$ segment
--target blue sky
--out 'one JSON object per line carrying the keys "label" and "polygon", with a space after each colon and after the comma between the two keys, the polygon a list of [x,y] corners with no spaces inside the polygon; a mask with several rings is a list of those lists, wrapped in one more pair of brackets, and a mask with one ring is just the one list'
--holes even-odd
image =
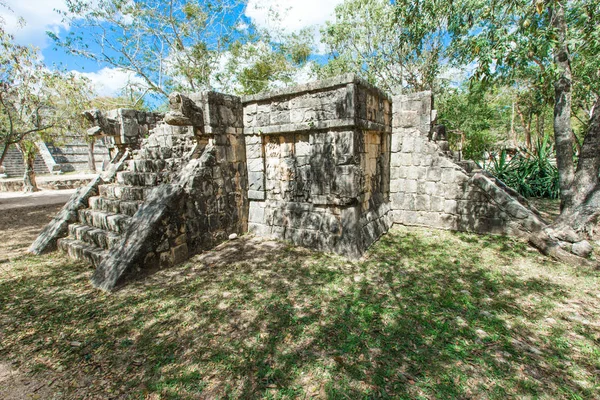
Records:
{"label": "blue sky", "polygon": [[[46,31],[50,31],[62,38],[70,31],[71,27],[63,22],[61,17],[55,10],[61,10],[66,9],[65,0],[4,0],[13,12],[0,8],[0,15],[4,21],[6,29],[15,36],[18,43],[37,46],[40,50],[44,61],[49,68],[59,65],[68,70],[81,73],[91,79],[99,95],[115,95],[128,81],[137,78],[129,73],[102,65],[97,64],[87,59],[72,56],[66,53],[61,49],[55,49],[51,40],[46,36]],[[336,5],[340,4],[343,0],[248,0],[248,5],[243,11],[246,17],[250,19],[260,27],[268,29],[275,29],[274,23],[269,18],[269,9],[273,9],[279,13],[281,17],[280,28],[287,33],[296,32],[308,26],[314,27],[316,34],[319,28],[326,20],[331,19]],[[25,20],[25,25],[21,28],[18,23],[19,16]]]}

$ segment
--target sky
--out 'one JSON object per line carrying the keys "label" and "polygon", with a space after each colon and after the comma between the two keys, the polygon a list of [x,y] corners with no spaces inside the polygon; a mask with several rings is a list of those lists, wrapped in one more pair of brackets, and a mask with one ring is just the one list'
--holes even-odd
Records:
{"label": "sky", "polygon": [[[89,60],[68,55],[61,49],[56,49],[47,35],[46,30],[52,32],[60,37],[65,37],[69,32],[71,27],[62,21],[61,17],[55,10],[66,10],[66,0],[4,0],[12,12],[0,7],[0,17],[4,20],[6,30],[14,35],[17,43],[27,45],[33,45],[39,48],[45,64],[50,68],[58,66],[81,74],[87,77],[94,83],[97,93],[102,96],[116,95],[129,81],[139,79],[130,73],[117,69],[97,64]],[[244,12],[246,17],[252,20],[257,26],[270,30],[276,28],[269,19],[269,9],[278,12],[281,22],[281,27],[285,33],[293,33],[310,26],[318,37],[319,28],[328,20],[333,18],[335,7],[344,0],[249,0]],[[23,19],[25,23],[22,27],[19,18]]]}

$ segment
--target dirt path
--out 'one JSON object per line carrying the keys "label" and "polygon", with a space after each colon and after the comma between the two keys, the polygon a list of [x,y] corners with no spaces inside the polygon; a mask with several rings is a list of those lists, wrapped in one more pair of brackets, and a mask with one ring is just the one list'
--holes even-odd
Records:
{"label": "dirt path", "polygon": [[[10,260],[16,257],[24,255],[28,247],[42,229],[58,211],[73,191],[69,190],[58,193],[46,193],[36,196],[25,196],[13,193],[0,193],[0,268],[10,268]],[[33,399],[49,399],[53,398],[54,391],[51,386],[54,379],[50,376],[38,375],[34,378],[13,367],[11,364],[0,361],[0,399],[10,400]]]}
{"label": "dirt path", "polygon": [[12,210],[18,208],[37,207],[50,205],[63,204],[67,201],[76,190],[77,189],[67,189],[65,190],[44,190],[34,193],[26,194],[19,192],[0,192],[0,211]]}
{"label": "dirt path", "polygon": [[8,364],[0,362],[0,398],[4,400],[40,399],[51,399],[53,395],[53,391],[51,387],[52,379],[47,383],[40,375],[34,379],[13,368]]}
{"label": "dirt path", "polygon": [[27,249],[45,225],[53,218],[63,205],[62,203],[46,205],[28,206],[21,206],[17,203],[16,207],[9,209],[4,209],[0,210],[0,266],[14,258],[25,254]]}

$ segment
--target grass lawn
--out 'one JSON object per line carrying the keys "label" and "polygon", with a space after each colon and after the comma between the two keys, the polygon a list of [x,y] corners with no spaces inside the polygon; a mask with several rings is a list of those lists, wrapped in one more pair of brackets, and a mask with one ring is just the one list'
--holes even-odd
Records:
{"label": "grass lawn", "polygon": [[510,398],[583,399],[600,398],[600,271],[554,263],[515,239],[412,228],[396,227],[373,247],[363,260],[352,261],[283,244],[244,237],[196,257],[186,263],[133,282],[111,295],[95,291],[88,282],[92,270],[57,253],[41,257],[21,255],[0,263],[0,372],[9,371],[23,398],[131,398],[135,399],[296,398],[366,399],[375,398],[503,399]]}

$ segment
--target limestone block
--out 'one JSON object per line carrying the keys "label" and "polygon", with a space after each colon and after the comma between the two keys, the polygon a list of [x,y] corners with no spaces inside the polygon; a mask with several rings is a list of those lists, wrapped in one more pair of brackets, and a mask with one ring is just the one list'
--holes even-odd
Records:
{"label": "limestone block", "polygon": [[395,192],[397,193],[392,193],[390,196],[390,200],[394,209],[398,209],[402,207],[404,200],[405,197],[405,193],[401,192]]}
{"label": "limestone block", "polygon": [[405,192],[408,193],[417,193],[418,183],[418,181],[416,180],[405,180],[404,189]]}
{"label": "limestone block", "polygon": [[402,149],[403,137],[400,133],[396,133],[391,135],[391,152],[394,153],[400,152]]}
{"label": "limestone block", "polygon": [[248,191],[248,199],[251,200],[265,200],[266,196],[265,191],[249,190]]}
{"label": "limestone block", "polygon": [[413,155],[414,159],[414,165],[420,165],[425,167],[429,167],[433,165],[434,163],[435,158],[431,155],[427,154],[415,154]]}
{"label": "limestone block", "polygon": [[188,247],[186,243],[185,243],[178,246],[171,248],[172,261],[173,265],[175,265],[183,262],[187,260],[188,258]]}
{"label": "limestone block", "polygon": [[306,156],[310,156],[311,152],[311,147],[309,141],[309,139],[307,135],[298,135],[296,136],[295,147],[295,155],[298,157]]}
{"label": "limestone block", "polygon": [[304,108],[293,108],[290,112],[290,122],[293,123],[302,123],[306,121],[305,118],[306,110],[308,109]]}
{"label": "limestone block", "polygon": [[402,214],[402,219],[404,224],[411,225],[415,225],[418,223],[418,219],[419,215],[417,211],[404,211]]}
{"label": "limestone block", "polygon": [[302,228],[312,230],[316,230],[314,231],[320,230],[323,220],[321,214],[315,212],[307,213],[307,214],[305,218],[303,218],[302,224]]}
{"label": "limestone block", "polygon": [[248,229],[250,233],[260,237],[270,237],[272,232],[272,230],[270,226],[258,223],[253,223],[249,222],[248,225]]}
{"label": "limestone block", "polygon": [[431,196],[430,199],[430,205],[431,211],[436,212],[443,212],[445,209],[445,200],[443,197],[437,196]]}
{"label": "limestone block", "polygon": [[451,183],[455,182],[456,176],[459,172],[453,169],[443,168],[441,174],[441,181],[444,183]]}
{"label": "limestone block", "polygon": [[280,141],[280,157],[284,158],[291,157],[293,156],[294,152],[294,142],[291,136],[285,135],[283,135],[279,137]]}
{"label": "limestone block", "polygon": [[343,198],[356,198],[360,192],[360,182],[359,173],[354,165],[349,165],[347,166],[337,166],[335,172],[335,178],[334,193]]}
{"label": "limestone block", "polygon": [[262,146],[262,139],[263,137],[259,135],[246,135],[245,140],[246,145],[250,145],[261,144]]}
{"label": "limestone block", "polygon": [[248,184],[249,190],[259,191],[263,191],[265,187],[265,174],[261,172],[248,172]]}
{"label": "limestone block", "polygon": [[443,211],[447,214],[457,214],[459,211],[459,205],[457,200],[448,200],[448,199],[444,201],[444,209]]}
{"label": "limestone block", "polygon": [[264,159],[260,158],[257,159],[250,159],[247,164],[248,166],[248,171],[251,172],[265,172]]}
{"label": "limestone block", "polygon": [[436,195],[439,193],[438,190],[438,184],[435,182],[427,181],[429,182],[424,182],[424,189],[423,193],[429,195]]}
{"label": "limestone block", "polygon": [[277,158],[281,157],[281,148],[278,137],[269,136],[266,143],[265,144],[265,157],[268,158]]}
{"label": "limestone block", "polygon": [[249,103],[243,107],[243,113],[246,114],[251,115],[256,114],[257,110],[257,104],[255,103]]}
{"label": "limestone block", "polygon": [[[407,179],[410,175],[411,177],[411,172],[412,168],[405,166],[398,166],[400,167],[395,167],[391,169],[390,176],[392,180],[397,179]],[[416,179],[416,176],[413,177],[409,179]]]}
{"label": "limestone block", "polygon": [[265,208],[263,202],[250,202],[249,207],[249,214],[248,221],[251,223],[257,223],[261,224],[265,222]]}
{"label": "limestone block", "polygon": [[401,152],[406,153],[412,153],[414,152],[415,144],[415,137],[410,135],[407,135],[403,137],[402,146]]}
{"label": "limestone block", "polygon": [[427,171],[427,174],[426,179],[430,181],[437,182],[441,180],[442,171],[441,168],[437,167],[429,167]]}
{"label": "limestone block", "polygon": [[430,200],[430,196],[428,195],[419,194],[415,196],[415,209],[421,211],[428,211],[431,209]]}

